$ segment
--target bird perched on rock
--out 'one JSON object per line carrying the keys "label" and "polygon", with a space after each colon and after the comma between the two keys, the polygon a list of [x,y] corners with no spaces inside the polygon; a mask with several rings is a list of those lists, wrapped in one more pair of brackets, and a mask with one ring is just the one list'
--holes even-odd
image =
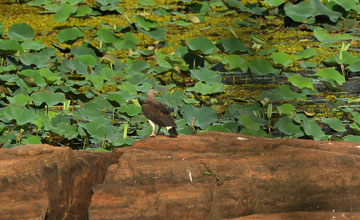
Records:
{"label": "bird perched on rock", "polygon": [[[177,137],[178,134],[176,130],[176,125],[174,119],[171,115],[171,110],[165,105],[156,100],[155,99],[154,94],[158,92],[154,89],[149,89],[147,93],[147,97],[145,101],[142,105],[142,109],[144,114],[149,120],[150,123],[152,127],[152,132],[150,136],[154,136],[158,135],[159,135],[161,127],[166,127],[169,133],[170,133],[170,137]],[[156,135],[155,134],[155,128],[157,124],[159,127]]]}

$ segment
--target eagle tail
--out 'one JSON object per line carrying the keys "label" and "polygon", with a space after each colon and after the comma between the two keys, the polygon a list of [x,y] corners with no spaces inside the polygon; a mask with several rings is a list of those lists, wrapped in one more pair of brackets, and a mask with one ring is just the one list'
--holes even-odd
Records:
{"label": "eagle tail", "polygon": [[177,137],[178,135],[178,133],[175,127],[171,127],[168,131],[170,135],[170,137]]}

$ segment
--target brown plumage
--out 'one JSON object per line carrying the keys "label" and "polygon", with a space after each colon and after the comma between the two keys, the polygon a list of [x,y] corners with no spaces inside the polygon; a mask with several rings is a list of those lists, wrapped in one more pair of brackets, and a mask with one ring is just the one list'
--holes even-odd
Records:
{"label": "brown plumage", "polygon": [[144,115],[148,118],[150,123],[152,127],[152,132],[150,136],[156,136],[155,133],[155,124],[159,126],[157,133],[157,135],[159,134],[160,130],[163,126],[167,128],[169,133],[170,133],[170,137],[176,137],[178,134],[176,130],[176,125],[174,119],[171,115],[171,110],[165,105],[156,100],[155,99],[154,94],[158,92],[154,89],[150,89],[147,93],[147,97],[145,101],[142,105],[142,108]]}

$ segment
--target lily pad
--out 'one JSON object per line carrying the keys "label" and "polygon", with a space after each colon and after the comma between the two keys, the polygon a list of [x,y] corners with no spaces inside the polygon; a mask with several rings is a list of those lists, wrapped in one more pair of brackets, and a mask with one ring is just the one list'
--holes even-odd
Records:
{"label": "lily pad", "polygon": [[56,12],[54,18],[55,21],[58,22],[63,22],[67,20],[70,16],[71,14],[75,13],[75,12],[77,8],[67,3],[62,3],[59,8]]}
{"label": "lily pad", "polygon": [[31,122],[37,118],[36,114],[32,111],[28,109],[21,106],[11,104],[9,105],[3,109],[2,113],[3,113],[2,117],[7,120],[9,121],[14,120],[16,121],[18,125],[23,125]]}
{"label": "lily pad", "polygon": [[228,39],[223,39],[219,41],[219,43],[221,46],[221,47],[225,53],[233,53],[246,52],[250,49],[244,45],[241,40],[240,40],[236,38],[230,38]]}
{"label": "lily pad", "polygon": [[190,49],[193,51],[197,51],[200,53],[207,55],[207,54],[211,54],[216,47],[215,46],[211,41],[206,38],[202,37],[200,37],[193,39],[189,40],[188,45],[189,49]]}
{"label": "lily pad", "polygon": [[347,131],[343,125],[340,119],[338,118],[323,118],[321,119],[326,125],[327,123],[330,127],[332,129],[338,132],[345,132]]}
{"label": "lily pad", "polygon": [[64,93],[60,93],[44,92],[35,92],[37,93],[33,93],[30,97],[36,106],[40,106],[42,103],[46,103],[46,104],[51,106],[56,104],[61,103],[65,101],[65,97]]}
{"label": "lily pad", "polygon": [[339,73],[339,72],[332,68],[326,68],[319,70],[316,74],[316,75],[321,77],[322,78],[326,80],[326,79],[333,80],[339,84],[340,85],[342,85],[345,81],[345,77]]}
{"label": "lily pad", "polygon": [[0,38],[0,54],[1,56],[12,55],[16,54],[19,51],[21,54],[23,50],[21,46],[17,41],[13,40],[1,40]]}
{"label": "lily pad", "polygon": [[56,39],[61,43],[72,44],[76,41],[84,36],[83,32],[81,32],[78,28],[74,27],[70,28],[68,28],[61,31],[57,34]]}
{"label": "lily pad", "polygon": [[293,85],[299,88],[300,89],[308,88],[309,89],[314,90],[313,82],[312,79],[305,77],[302,76],[297,74],[292,74],[292,75],[288,77],[288,81]]}
{"label": "lily pad", "polygon": [[249,62],[249,67],[252,72],[256,75],[265,75],[273,73],[274,74],[275,74],[279,72],[275,69],[273,67],[270,62],[264,59],[253,59],[253,60]]}
{"label": "lily pad", "polygon": [[34,36],[34,32],[33,28],[29,25],[25,23],[18,23],[13,25],[9,28],[9,29],[7,33],[8,37],[13,40],[20,41],[33,40]]}
{"label": "lily pad", "polygon": [[293,122],[293,120],[288,117],[282,117],[275,123],[274,127],[277,129],[279,129],[279,131],[287,135],[295,137],[300,137],[304,135],[304,134],[299,125],[295,125]]}
{"label": "lily pad", "polygon": [[290,57],[287,53],[281,52],[275,52],[270,55],[270,58],[272,58],[274,63],[276,64],[280,64],[285,67],[288,67],[292,62],[291,58]]}
{"label": "lily pad", "polygon": [[207,68],[202,68],[198,69],[190,70],[191,74],[191,77],[195,78],[201,81],[208,83],[221,83],[222,79],[221,75],[217,74],[216,72],[211,70]]}
{"label": "lily pad", "polygon": [[189,126],[193,125],[192,124],[192,120],[194,117],[195,122],[195,126],[197,126],[201,128],[201,129],[205,129],[218,119],[217,114],[214,110],[209,107],[196,107],[192,105],[186,105],[181,108],[184,118]]}
{"label": "lily pad", "polygon": [[311,119],[307,119],[303,121],[302,126],[304,130],[305,134],[314,138],[314,140],[327,140],[328,138],[325,134],[321,129],[319,125],[314,121],[316,120]]}
{"label": "lily pad", "polygon": [[308,59],[312,57],[317,55],[317,51],[313,48],[308,48],[300,52],[295,55],[295,60],[306,59]]}

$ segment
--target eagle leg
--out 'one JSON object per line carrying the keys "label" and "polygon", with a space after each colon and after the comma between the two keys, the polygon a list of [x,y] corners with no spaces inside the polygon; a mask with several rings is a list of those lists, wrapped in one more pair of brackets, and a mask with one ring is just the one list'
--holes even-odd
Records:
{"label": "eagle leg", "polygon": [[157,135],[161,134],[160,133],[160,131],[162,127],[160,125],[157,132]]}
{"label": "eagle leg", "polygon": [[152,133],[151,131],[150,137],[155,137],[156,135],[155,134],[155,130],[156,126],[155,123],[154,123],[150,120],[148,121],[150,122],[152,129]]}

